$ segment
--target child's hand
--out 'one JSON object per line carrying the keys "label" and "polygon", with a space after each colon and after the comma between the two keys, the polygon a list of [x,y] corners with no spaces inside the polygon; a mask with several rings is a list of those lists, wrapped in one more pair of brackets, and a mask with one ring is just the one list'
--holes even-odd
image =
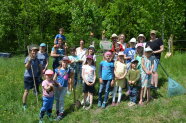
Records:
{"label": "child's hand", "polygon": [[114,84],[114,80],[111,81],[111,85],[113,88]]}
{"label": "child's hand", "polygon": [[104,83],[103,82],[102,78],[99,78],[99,79],[100,84]]}
{"label": "child's hand", "polygon": [[130,82],[133,84],[135,84],[135,81]]}

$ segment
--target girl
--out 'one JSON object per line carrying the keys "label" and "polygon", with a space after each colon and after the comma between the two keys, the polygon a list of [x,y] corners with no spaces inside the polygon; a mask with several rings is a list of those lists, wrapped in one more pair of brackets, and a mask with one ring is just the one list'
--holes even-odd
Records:
{"label": "girl", "polygon": [[145,55],[142,59],[142,65],[141,80],[142,83],[141,88],[140,99],[139,104],[142,104],[143,94],[146,87],[147,89],[147,102],[151,101],[150,100],[150,87],[152,76],[152,72],[154,68],[154,58],[151,56],[153,51],[150,47],[146,48],[145,49]]}
{"label": "girl", "polygon": [[[89,107],[86,108],[87,110],[91,108],[92,106],[93,99],[94,87],[95,82],[96,78],[96,74],[95,72],[96,68],[94,64],[93,57],[94,56],[88,55],[86,59],[86,61],[82,68],[82,76],[84,83],[83,88],[84,98],[84,102],[86,102],[86,100],[89,93],[90,100],[90,104]],[[83,109],[84,107],[85,109],[85,104],[87,103],[84,103]]]}
{"label": "girl", "polygon": [[[114,63],[110,60],[112,60],[112,53],[108,51],[104,54],[104,59],[106,60],[102,61],[101,61],[100,65],[99,76],[99,80],[100,84],[98,96],[99,96],[98,99],[98,107],[106,108],[104,107],[106,107],[107,99],[108,101],[108,96],[110,91],[110,87],[114,85]],[[105,89],[105,96],[103,102],[102,99],[102,93]]]}
{"label": "girl", "polygon": [[[119,52],[118,56],[118,60],[114,63],[114,66],[115,70],[114,68],[115,80],[115,85],[113,93],[112,104],[112,106],[118,105],[120,103],[122,94],[122,88],[126,87],[125,86],[125,77],[127,73],[126,63],[125,65],[124,60],[124,56],[123,52]],[[118,100],[116,105],[115,101],[115,98],[117,91],[118,90]],[[118,86],[119,87],[119,91],[118,88]]]}
{"label": "girl", "polygon": [[54,97],[55,95],[56,105],[56,112],[57,116],[56,120],[61,120],[64,114],[64,98],[66,94],[68,85],[68,81],[70,77],[71,77],[73,73],[71,71],[68,67],[68,63],[70,63],[69,59],[66,55],[65,58],[64,56],[61,62],[60,60],[60,66],[57,68],[55,70],[54,80],[58,79],[57,80],[57,83],[59,83],[59,86],[55,88],[55,93]]}
{"label": "girl", "polygon": [[137,70],[138,68],[141,72],[142,70],[142,68],[141,63],[144,52],[143,44],[141,43],[139,43],[136,50],[136,60],[138,60]]}
{"label": "girl", "polygon": [[95,48],[92,46],[90,46],[87,51],[86,55],[84,55],[83,60],[84,61],[83,64],[86,62],[86,59],[88,55],[92,55],[93,57],[94,64],[96,61]]}
{"label": "girl", "polygon": [[46,70],[45,74],[45,78],[47,78],[42,82],[43,92],[43,104],[41,110],[40,108],[40,112],[39,119],[40,117],[40,121],[41,123],[45,113],[46,111],[49,118],[50,117],[52,112],[52,108],[54,99],[54,92],[53,87],[55,83],[54,84],[53,78],[54,72],[51,70]]}
{"label": "girl", "polygon": [[132,60],[131,63],[130,67],[132,68],[128,71],[126,78],[128,82],[129,88],[129,93],[130,103],[129,101],[128,106],[132,106],[136,105],[137,101],[138,93],[138,82],[140,78],[140,72],[137,68],[138,61],[136,60]]}
{"label": "girl", "polygon": [[[24,74],[24,90],[25,88],[24,92],[22,102],[23,100],[23,110],[26,110],[27,106],[26,103],[29,91],[31,89],[35,86],[34,84],[34,80],[35,80],[35,84],[38,84],[39,83],[39,79],[40,75],[43,76],[43,73],[40,71],[42,71],[42,67],[39,60],[37,58],[38,47],[34,47],[36,46],[32,47],[31,47],[29,51],[29,55],[30,56],[26,57],[24,64],[25,62],[25,69],[26,67]],[[36,88],[38,86],[40,85],[36,85]]]}

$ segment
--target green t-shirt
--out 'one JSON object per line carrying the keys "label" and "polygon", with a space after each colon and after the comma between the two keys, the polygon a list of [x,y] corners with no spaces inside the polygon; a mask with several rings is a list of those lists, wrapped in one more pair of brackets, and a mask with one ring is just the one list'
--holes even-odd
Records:
{"label": "green t-shirt", "polygon": [[134,81],[134,85],[137,85],[138,83],[139,78],[140,80],[140,71],[137,69],[133,70],[135,69],[130,69],[128,72],[126,77],[127,81]]}

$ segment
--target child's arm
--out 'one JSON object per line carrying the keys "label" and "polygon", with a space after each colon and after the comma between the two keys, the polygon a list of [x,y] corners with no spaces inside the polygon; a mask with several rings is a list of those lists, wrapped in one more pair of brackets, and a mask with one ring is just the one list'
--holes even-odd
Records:
{"label": "child's arm", "polygon": [[149,72],[146,68],[144,64],[144,58],[142,58],[142,63],[141,61],[142,68],[147,75]]}
{"label": "child's arm", "polygon": [[85,71],[83,67],[82,70],[82,75],[81,75],[83,79],[84,82],[88,85],[89,85],[89,81],[88,83],[84,76],[85,75],[84,72],[85,74],[84,70]]}
{"label": "child's arm", "polygon": [[99,73],[99,82],[102,83],[103,82],[102,77],[102,64],[100,62]]}
{"label": "child's arm", "polygon": [[131,83],[132,82],[128,79],[130,79],[129,75],[130,77],[130,71],[128,71],[126,75],[126,79],[130,85]]}
{"label": "child's arm", "polygon": [[96,73],[94,69],[94,78],[93,83],[90,84],[93,85],[94,85],[96,80]]}
{"label": "child's arm", "polygon": [[120,79],[124,79],[127,73],[127,71],[124,72],[126,73],[122,74],[124,75],[120,77]]}

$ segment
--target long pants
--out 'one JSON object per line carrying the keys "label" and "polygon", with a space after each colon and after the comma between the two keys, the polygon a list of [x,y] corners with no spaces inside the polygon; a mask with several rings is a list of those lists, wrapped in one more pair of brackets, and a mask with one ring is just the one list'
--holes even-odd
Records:
{"label": "long pants", "polygon": [[[117,93],[117,89],[118,91],[118,101],[116,102],[120,102],[121,100],[122,92],[122,88],[119,86],[115,86],[113,91],[113,95],[112,102],[115,102],[116,95]],[[119,91],[118,89],[119,87]]]}
{"label": "long pants", "polygon": [[138,87],[136,86],[129,86],[129,93],[130,91],[129,96],[131,102],[137,103],[138,93]]}
{"label": "long pants", "polygon": [[67,87],[57,87],[56,89],[55,87],[55,91],[54,95],[56,102],[56,111],[60,112],[58,113],[63,113],[64,111],[64,99],[67,92]]}
{"label": "long pants", "polygon": [[102,95],[103,91],[105,91],[105,95],[103,103],[107,103],[108,98],[110,90],[111,85],[110,87],[110,85],[112,80],[103,80],[103,83],[100,84],[98,96],[99,96],[98,99],[98,101],[102,102]]}
{"label": "long pants", "polygon": [[40,110],[40,118],[44,118],[43,117],[45,113],[46,111],[47,113],[48,114],[46,115],[51,116],[53,103],[54,101],[54,97],[43,97],[43,102],[42,106]]}

